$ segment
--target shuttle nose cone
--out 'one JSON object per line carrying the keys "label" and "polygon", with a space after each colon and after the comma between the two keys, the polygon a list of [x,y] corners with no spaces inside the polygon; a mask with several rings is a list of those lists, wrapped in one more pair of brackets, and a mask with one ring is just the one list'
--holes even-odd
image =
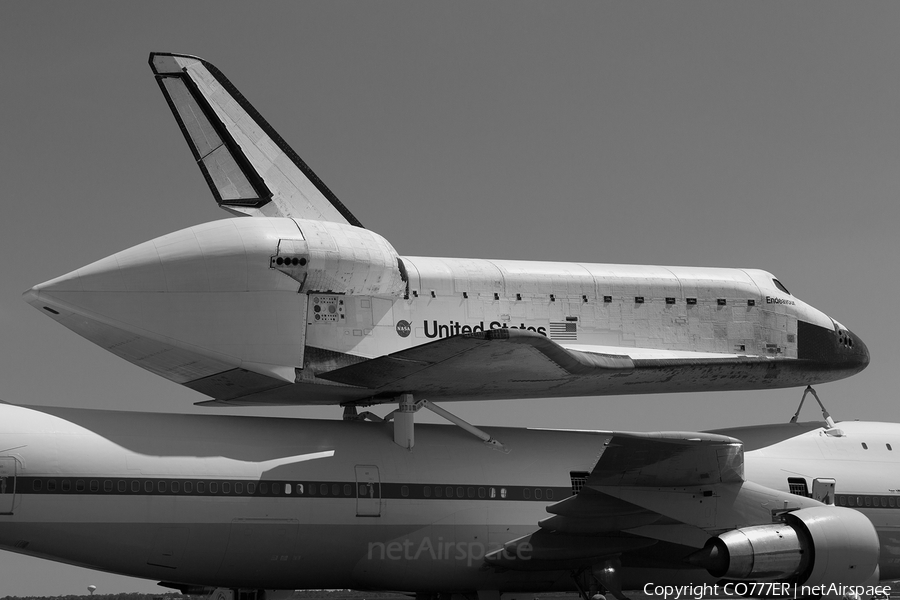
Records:
{"label": "shuttle nose cone", "polygon": [[863,369],[869,364],[870,356],[868,349],[864,342],[855,334],[849,331],[845,330],[845,339],[841,341],[841,337],[839,334],[838,344],[846,346],[847,352],[847,359],[851,362],[856,362],[859,366],[859,370]]}
{"label": "shuttle nose cone", "polygon": [[860,337],[845,328],[840,324],[835,322],[832,330],[802,321],[798,321],[798,359],[810,361],[816,369],[825,369],[841,373],[839,377],[845,377],[860,372],[868,366],[870,358],[868,349]]}

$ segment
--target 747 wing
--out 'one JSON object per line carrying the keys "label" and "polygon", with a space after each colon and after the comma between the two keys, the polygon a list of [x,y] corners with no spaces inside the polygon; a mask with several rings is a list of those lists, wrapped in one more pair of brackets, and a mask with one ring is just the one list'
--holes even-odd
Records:
{"label": "747 wing", "polygon": [[507,542],[504,547],[486,555],[485,562],[492,567],[519,570],[551,570],[564,568],[576,571],[610,560],[626,565],[650,564],[680,568],[688,566],[685,560],[718,533],[739,527],[772,522],[774,513],[787,507],[822,506],[819,502],[760,486],[744,480],[742,443],[734,438],[718,434],[686,432],[611,433],[606,436],[600,456],[579,493],[545,508],[552,515],[538,522],[539,528],[530,535]]}

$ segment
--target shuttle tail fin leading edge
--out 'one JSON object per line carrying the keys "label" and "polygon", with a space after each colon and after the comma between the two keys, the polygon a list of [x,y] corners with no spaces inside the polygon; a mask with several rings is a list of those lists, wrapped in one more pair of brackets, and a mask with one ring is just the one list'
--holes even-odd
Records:
{"label": "shuttle tail fin leading edge", "polygon": [[158,83],[218,204],[231,213],[254,216],[289,217],[345,223],[363,227],[354,216],[216,67],[198,57],[166,53],[151,53],[149,61]]}

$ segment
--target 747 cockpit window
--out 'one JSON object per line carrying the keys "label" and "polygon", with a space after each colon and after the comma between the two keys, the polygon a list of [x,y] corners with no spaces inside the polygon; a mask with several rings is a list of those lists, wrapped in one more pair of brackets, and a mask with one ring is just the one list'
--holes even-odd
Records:
{"label": "747 cockpit window", "polygon": [[787,294],[791,295],[791,294],[787,288],[778,280],[774,279],[772,280],[775,286],[781,291]]}

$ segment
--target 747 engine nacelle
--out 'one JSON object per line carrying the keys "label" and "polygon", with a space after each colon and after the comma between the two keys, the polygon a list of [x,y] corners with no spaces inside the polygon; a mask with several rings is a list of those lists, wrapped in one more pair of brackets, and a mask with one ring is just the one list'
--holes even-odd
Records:
{"label": "747 engine nacelle", "polygon": [[808,586],[870,584],[878,581],[880,545],[878,536],[873,525],[865,515],[853,509],[831,506],[800,509],[784,516],[784,523],[754,526],[732,530],[708,541],[706,547],[691,558],[691,562],[703,566],[715,577],[747,581],[790,581]]}

